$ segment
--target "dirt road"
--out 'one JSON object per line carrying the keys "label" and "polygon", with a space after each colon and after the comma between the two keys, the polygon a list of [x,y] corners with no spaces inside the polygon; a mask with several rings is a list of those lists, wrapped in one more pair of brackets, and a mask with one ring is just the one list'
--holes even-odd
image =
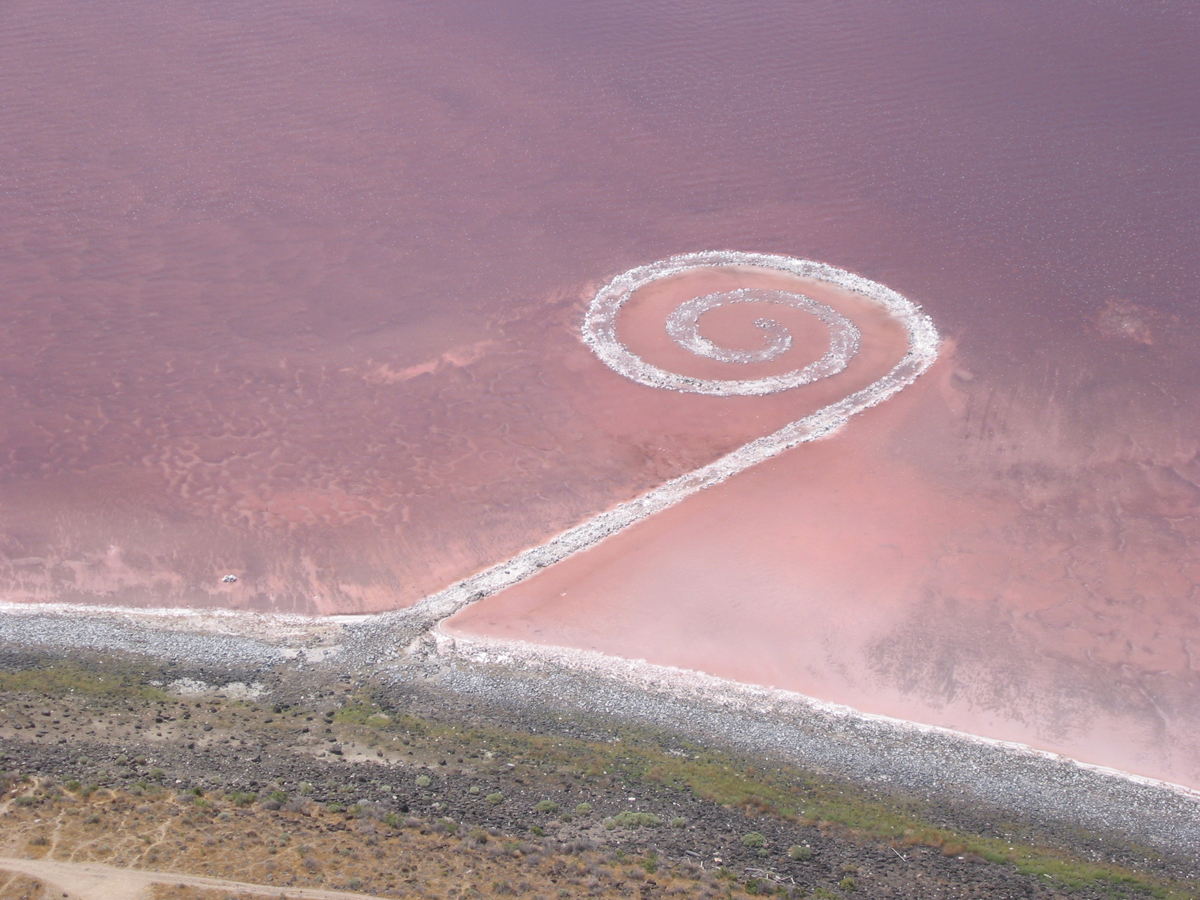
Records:
{"label": "dirt road", "polygon": [[148,895],[148,889],[155,884],[178,885],[223,890],[233,894],[253,894],[298,900],[364,900],[368,895],[318,889],[286,888],[174,873],[116,867],[95,863],[73,863],[53,860],[0,857],[0,872],[19,873],[39,879],[56,887],[69,900],[140,900]]}

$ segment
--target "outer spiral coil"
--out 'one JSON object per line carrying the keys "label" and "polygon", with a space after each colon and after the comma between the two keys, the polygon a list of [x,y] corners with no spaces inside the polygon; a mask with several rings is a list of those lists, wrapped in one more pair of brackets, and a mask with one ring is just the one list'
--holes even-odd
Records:
{"label": "outer spiral coil", "polygon": [[731,303],[775,303],[796,308],[814,315],[830,329],[830,347],[821,359],[797,370],[757,379],[704,379],[668,372],[634,355],[618,338],[616,320],[622,308],[638,290],[654,282],[692,270],[717,267],[746,266],[776,270],[841,286],[876,299],[903,298],[881,285],[824,264],[784,256],[720,251],[676,256],[625,272],[600,289],[590,306],[583,328],[583,338],[607,366],[639,383],[658,388],[693,393],[734,396],[763,395],[796,387],[841,372],[857,352],[860,333],[853,323],[829,307],[800,294],[780,290],[742,289],[703,296],[683,303],[667,317],[666,330],[680,346],[698,355],[731,363],[767,362],[779,357],[790,348],[791,338],[781,324],[768,319],[755,320],[765,333],[766,345],[760,350],[743,351],[720,348],[699,334],[699,316],[708,310]]}
{"label": "outer spiral coil", "polygon": [[666,318],[666,331],[678,345],[697,355],[730,363],[745,364],[775,360],[789,349],[793,340],[785,327],[772,319],[759,318],[754,323],[765,332],[766,346],[758,350],[732,350],[718,346],[700,334],[699,319],[704,312],[729,304],[760,303],[778,304],[812,314],[830,329],[830,347],[822,358],[802,368],[777,375],[753,379],[703,379],[669,372],[645,361],[628,350],[617,337],[616,317],[635,291],[656,280],[692,269],[710,267],[709,262],[681,266],[658,264],[636,271],[644,273],[631,284],[620,278],[609,284],[593,301],[584,330],[584,338],[601,359],[613,369],[635,381],[653,387],[691,393],[732,396],[764,395],[797,387],[842,371],[857,351],[860,334],[854,324],[828,306],[803,295],[780,290],[743,289],[706,295],[684,302]]}

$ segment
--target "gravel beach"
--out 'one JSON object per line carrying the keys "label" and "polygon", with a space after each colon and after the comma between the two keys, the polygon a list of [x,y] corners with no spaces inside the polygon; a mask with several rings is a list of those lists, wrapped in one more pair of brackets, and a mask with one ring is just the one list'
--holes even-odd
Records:
{"label": "gravel beach", "polygon": [[[330,682],[346,689],[371,682],[392,690],[439,697],[433,707],[489,710],[535,732],[555,729],[557,722],[585,720],[648,729],[753,757],[802,767],[898,797],[914,797],[944,808],[948,819],[976,822],[1005,816],[1069,831],[1083,830],[1107,841],[1143,845],[1177,860],[1194,859],[1193,850],[1200,842],[1200,796],[1183,788],[1089,766],[1024,747],[860,713],[786,692],[741,685],[708,676],[576,651],[448,638],[410,614],[351,619],[187,614],[9,606],[0,617],[0,645],[28,655],[86,653],[135,654],[176,668],[202,683],[236,678],[243,683],[269,682],[274,696],[287,696],[291,680],[297,685]],[[301,693],[289,699],[299,703],[313,702]]]}

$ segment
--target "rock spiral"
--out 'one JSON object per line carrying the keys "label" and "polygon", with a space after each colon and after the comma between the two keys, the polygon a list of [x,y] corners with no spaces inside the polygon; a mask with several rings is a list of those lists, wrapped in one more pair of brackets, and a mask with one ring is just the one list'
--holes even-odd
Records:
{"label": "rock spiral", "polygon": [[753,379],[702,379],[669,372],[641,359],[626,348],[617,337],[616,317],[635,291],[656,280],[694,268],[708,268],[712,263],[703,262],[684,267],[655,265],[644,267],[644,273],[630,283],[618,278],[597,295],[584,326],[584,338],[601,359],[614,370],[644,385],[683,392],[731,396],[764,395],[792,388],[841,372],[857,351],[860,335],[855,325],[833,309],[806,296],[788,291],[746,288],[710,294],[685,301],[666,318],[666,331],[678,345],[696,355],[728,363],[743,364],[772,361],[785,354],[793,342],[790,333],[777,321],[759,317],[754,324],[765,332],[766,346],[757,350],[733,350],[717,346],[700,333],[701,314],[724,305],[751,303],[777,304],[812,314],[830,330],[830,349],[818,360],[802,368],[777,375]]}
{"label": "rock spiral", "polygon": [[932,321],[915,304],[882,284],[822,263],[778,255],[717,251],[676,256],[623,272],[599,290],[585,317],[581,337],[607,366],[636,382],[656,388],[715,395],[761,395],[796,387],[843,370],[858,349],[859,331],[849,320],[825,305],[791,292],[744,289],[699,297],[684,302],[668,316],[668,333],[683,348],[701,356],[740,364],[778,359],[790,346],[791,338],[781,324],[763,318],[758,324],[767,339],[764,347],[751,351],[721,349],[699,333],[699,319],[705,311],[727,303],[769,302],[792,307],[817,316],[830,330],[830,350],[819,360],[801,369],[761,379],[708,380],[667,372],[631,353],[618,339],[616,323],[619,311],[638,289],[660,279],[697,269],[720,267],[749,267],[779,271],[844,288],[882,310],[902,328],[909,343],[904,357],[880,379],[768,435],[756,439],[699,468],[595,516],[530,549],[425,598],[407,614],[435,621],[449,616],[466,606],[522,581],[543,569],[750,467],[798,445],[834,433],[858,413],[883,402],[916,380],[937,358],[940,338]]}

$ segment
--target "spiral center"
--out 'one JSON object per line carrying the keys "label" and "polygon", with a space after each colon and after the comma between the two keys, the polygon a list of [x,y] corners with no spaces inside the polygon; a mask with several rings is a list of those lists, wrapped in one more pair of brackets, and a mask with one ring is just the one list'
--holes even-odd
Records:
{"label": "spiral center", "polygon": [[742,350],[720,347],[700,333],[699,321],[704,312],[726,305],[744,303],[773,303],[801,310],[821,317],[821,312],[829,309],[802,295],[784,291],[746,288],[732,291],[713,293],[684,302],[667,317],[666,331],[680,347],[697,355],[728,363],[745,364],[774,361],[792,347],[792,337],[787,328],[773,319],[757,318],[753,324],[763,331],[766,341],[762,348],[754,350]]}

